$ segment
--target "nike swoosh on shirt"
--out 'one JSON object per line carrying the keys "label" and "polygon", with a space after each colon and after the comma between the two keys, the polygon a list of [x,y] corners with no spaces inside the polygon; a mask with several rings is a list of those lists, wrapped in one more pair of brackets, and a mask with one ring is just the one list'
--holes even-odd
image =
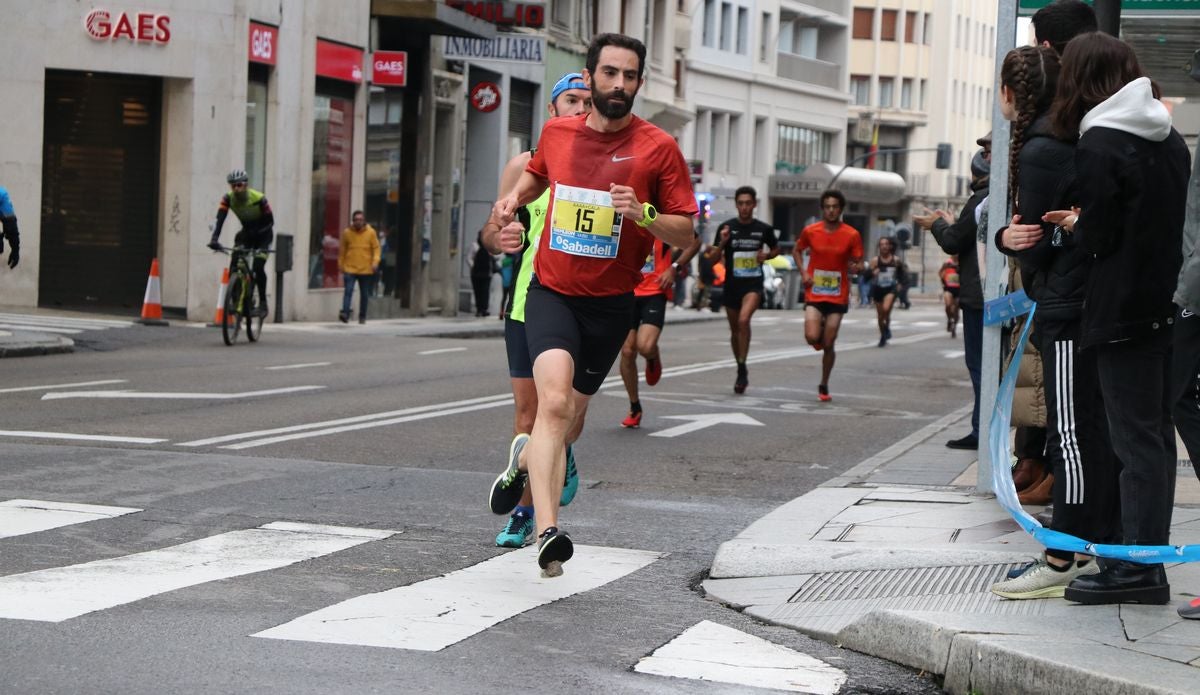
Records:
{"label": "nike swoosh on shirt", "polygon": [[1193,316],[1194,312],[1185,309],[1181,313],[1181,318],[1189,318]]}
{"label": "nike swoosh on shirt", "polygon": [[611,160],[613,163],[617,163],[631,159],[635,158],[635,156],[631,156],[619,157],[615,154],[613,154]]}

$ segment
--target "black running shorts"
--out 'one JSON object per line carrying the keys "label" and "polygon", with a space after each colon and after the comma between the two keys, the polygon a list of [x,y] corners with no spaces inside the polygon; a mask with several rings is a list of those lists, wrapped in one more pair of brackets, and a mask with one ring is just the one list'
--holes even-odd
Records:
{"label": "black running shorts", "polygon": [[806,305],[817,309],[823,316],[827,316],[831,314],[844,314],[848,312],[848,304],[838,304],[826,302],[811,302]]}
{"label": "black running shorts", "polygon": [[663,294],[642,296],[635,296],[635,302],[630,329],[636,330],[641,324],[652,325],[660,329],[664,326],[667,297]]}
{"label": "black running shorts", "polygon": [[881,303],[888,294],[896,294],[897,289],[895,285],[891,286],[884,287],[878,286],[872,286],[871,291],[871,297],[874,302]]}
{"label": "black running shorts", "polygon": [[525,330],[531,362],[535,362],[541,353],[554,349],[564,349],[574,358],[575,370],[573,384],[575,390],[586,395],[594,395],[599,389],[616,359],[628,334],[634,299],[632,292],[622,295],[599,297],[580,297],[563,295],[541,286],[535,278],[530,284],[527,296]]}
{"label": "black running shorts", "polygon": [[744,284],[729,280],[725,283],[722,303],[725,308],[732,308],[739,311],[742,305],[744,296],[751,293],[758,294],[760,298],[760,305],[761,307],[764,292],[762,282]]}
{"label": "black running shorts", "polygon": [[510,378],[532,378],[532,363],[530,358],[524,323],[506,316],[505,321],[505,343],[507,354]]}

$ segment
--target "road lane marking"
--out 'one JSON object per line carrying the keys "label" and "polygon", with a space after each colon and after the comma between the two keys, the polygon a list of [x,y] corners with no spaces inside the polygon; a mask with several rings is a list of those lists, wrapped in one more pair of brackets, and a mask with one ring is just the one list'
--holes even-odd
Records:
{"label": "road lane marking", "polygon": [[166,439],[83,434],[55,432],[21,431],[0,430],[0,436],[21,438],[50,439],[77,441],[91,441],[115,443],[144,444],[153,444],[167,441]]}
{"label": "road lane marking", "polygon": [[491,396],[469,399],[454,402],[421,406],[399,410],[348,417],[331,420],[221,436],[179,443],[178,445],[191,447],[217,444],[244,439],[252,439],[272,435],[318,429],[333,426],[378,420],[460,406],[481,403],[494,403],[499,406],[512,402],[512,394],[499,394]]}
{"label": "road lane marking", "polygon": [[229,532],[157,550],[80,564],[0,577],[0,618],[56,622],[198,584],[279,568],[394,535],[395,531],[281,523],[277,522],[256,528]]}
{"label": "road lane marking", "polygon": [[430,350],[418,352],[417,354],[422,356],[457,352],[468,350],[466,347],[454,347],[452,348],[447,348]]}
{"label": "road lane marking", "polygon": [[536,547],[529,546],[441,576],[386,591],[355,597],[253,635],[264,638],[429,651],[439,651],[519,614],[581,592],[592,590],[639,570],[662,557],[661,553],[617,548],[577,545],[573,559],[565,567],[563,576],[549,579],[541,578],[536,563]]}
{"label": "road lane marking", "polygon": [[680,425],[652,433],[649,436],[672,438],[720,424],[732,424],[758,426],[765,426],[761,422],[743,413],[711,413],[696,415],[677,415],[663,416],[663,419],[673,419],[691,421]]}
{"label": "road lane marking", "polygon": [[143,511],[135,508],[21,499],[14,499],[0,502],[0,538],[18,536],[86,522],[117,517]]}
{"label": "road lane marking", "polygon": [[635,664],[634,670],[640,673],[820,695],[831,695],[838,692],[848,678],[844,672],[817,659],[732,628],[709,621],[701,621]]}
{"label": "road lane marking", "polygon": [[0,393],[9,393],[66,388],[73,388],[77,387],[105,385],[123,383],[127,383],[127,380],[121,379],[111,379],[109,380],[102,380],[59,384],[30,386],[0,389]]}
{"label": "road lane marking", "polygon": [[318,362],[314,363],[307,363],[284,365],[265,367],[266,370],[284,370],[308,368],[327,366],[331,366],[332,362]]}
{"label": "road lane marking", "polygon": [[55,400],[81,398],[104,399],[152,399],[175,400],[230,400],[319,390],[327,387],[318,385],[308,385],[237,393],[169,392],[142,392],[130,390],[56,392],[44,394],[41,400]]}

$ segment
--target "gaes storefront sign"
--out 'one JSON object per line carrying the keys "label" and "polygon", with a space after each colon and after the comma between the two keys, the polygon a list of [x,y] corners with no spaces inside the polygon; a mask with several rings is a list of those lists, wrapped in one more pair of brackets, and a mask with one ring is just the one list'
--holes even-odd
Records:
{"label": "gaes storefront sign", "polygon": [[148,12],[126,13],[128,12],[113,13],[104,9],[93,9],[84,16],[84,28],[88,35],[97,41],[115,41],[121,39],[136,43],[146,43],[167,44],[170,39],[170,15]]}
{"label": "gaes storefront sign", "polygon": [[375,51],[371,57],[372,71],[371,82],[376,85],[381,85],[401,87],[406,86],[407,70],[407,51]]}
{"label": "gaes storefront sign", "polygon": [[249,51],[248,55],[250,61],[275,66],[276,62],[275,48],[278,42],[278,29],[275,27],[250,21],[249,42]]}

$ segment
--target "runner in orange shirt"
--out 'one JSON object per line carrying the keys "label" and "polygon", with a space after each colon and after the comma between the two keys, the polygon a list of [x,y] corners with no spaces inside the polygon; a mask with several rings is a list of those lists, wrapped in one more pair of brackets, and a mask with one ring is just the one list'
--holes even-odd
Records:
{"label": "runner in orange shirt", "polygon": [[[804,268],[803,277],[805,289],[805,339],[816,350],[823,350],[822,378],[818,388],[818,399],[824,402],[832,400],[827,386],[836,359],[835,344],[842,318],[849,306],[849,272],[861,272],[864,252],[860,233],[841,219],[846,203],[845,196],[838,190],[827,190],[821,196],[822,221],[814,223],[803,228],[793,249],[793,255],[798,268]],[[806,267],[803,262],[803,253],[806,249],[809,253],[809,262]]]}

